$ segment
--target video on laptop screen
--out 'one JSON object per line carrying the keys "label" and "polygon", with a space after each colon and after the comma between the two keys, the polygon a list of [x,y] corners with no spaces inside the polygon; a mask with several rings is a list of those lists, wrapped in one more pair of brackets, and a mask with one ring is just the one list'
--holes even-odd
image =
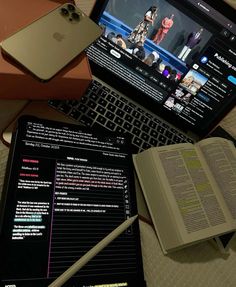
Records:
{"label": "video on laptop screen", "polygon": [[197,130],[201,130],[207,125],[211,125],[222,112],[235,102],[236,84],[236,24],[228,19],[206,3],[202,1],[190,1],[144,0],[135,1],[117,0],[109,0],[99,18],[98,23],[103,29],[103,36],[88,49],[88,56],[92,61],[105,68],[140,91],[144,93],[154,112],[161,108],[167,115],[178,117],[181,121]]}
{"label": "video on laptop screen", "polygon": [[[21,118],[12,147],[12,152],[5,189],[6,195],[6,202],[2,218],[0,248],[1,252],[0,263],[0,286],[31,287],[46,287],[108,234],[128,218],[137,214],[136,199],[133,178],[132,160],[129,152],[129,141],[123,137],[108,133],[94,132],[78,126],[31,118]],[[90,261],[67,283],[62,286],[91,287],[145,286],[143,275],[139,233],[137,219],[132,225]]]}

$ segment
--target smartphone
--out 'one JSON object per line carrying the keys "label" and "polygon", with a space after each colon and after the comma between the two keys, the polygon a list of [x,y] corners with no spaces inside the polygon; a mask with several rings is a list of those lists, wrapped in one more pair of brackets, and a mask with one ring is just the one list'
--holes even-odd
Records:
{"label": "smartphone", "polygon": [[42,81],[48,81],[54,76],[102,34],[102,29],[77,7],[70,3],[66,3],[49,12],[49,13],[36,20],[29,25],[21,29],[6,39],[1,42],[1,48],[4,55],[8,56],[20,64],[39,79]]}

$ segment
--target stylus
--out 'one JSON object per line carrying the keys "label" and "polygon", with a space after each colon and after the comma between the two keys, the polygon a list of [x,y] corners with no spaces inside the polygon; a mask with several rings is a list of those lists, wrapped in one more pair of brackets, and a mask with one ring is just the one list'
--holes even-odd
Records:
{"label": "stylus", "polygon": [[104,248],[117,237],[129,227],[135,220],[138,216],[139,215],[136,215],[126,220],[109,234],[98,243],[83,256],[70,267],[54,281],[49,285],[47,286],[50,287],[60,287],[77,272],[90,260]]}

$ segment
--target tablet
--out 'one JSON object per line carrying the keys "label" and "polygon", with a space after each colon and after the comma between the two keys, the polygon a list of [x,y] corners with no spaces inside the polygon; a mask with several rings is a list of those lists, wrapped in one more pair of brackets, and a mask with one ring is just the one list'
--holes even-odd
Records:
{"label": "tablet", "polygon": [[[28,116],[22,116],[19,120],[13,136],[3,192],[0,237],[0,270],[1,286],[23,286],[46,287],[96,244],[125,220],[137,213],[136,198],[134,186],[133,170],[129,138],[113,133],[104,133],[76,125],[60,122],[45,120]],[[80,270],[65,286],[93,287],[98,286],[145,286],[142,263],[138,220]]]}

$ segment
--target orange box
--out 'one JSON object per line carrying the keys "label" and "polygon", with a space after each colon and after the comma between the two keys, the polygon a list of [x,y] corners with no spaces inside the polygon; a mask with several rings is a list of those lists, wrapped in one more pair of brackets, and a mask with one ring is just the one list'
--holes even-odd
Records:
{"label": "orange box", "polygon": [[[53,78],[48,83],[43,83],[37,80],[18,65],[8,60],[0,53],[0,99],[78,99],[83,95],[92,79],[89,63],[85,53],[81,53],[81,55],[75,59]],[[25,1],[14,0],[8,1],[0,0],[0,42],[4,39],[21,28],[29,24],[36,19],[40,17],[61,4],[70,1],[56,1],[58,2],[47,0],[23,0]]]}

